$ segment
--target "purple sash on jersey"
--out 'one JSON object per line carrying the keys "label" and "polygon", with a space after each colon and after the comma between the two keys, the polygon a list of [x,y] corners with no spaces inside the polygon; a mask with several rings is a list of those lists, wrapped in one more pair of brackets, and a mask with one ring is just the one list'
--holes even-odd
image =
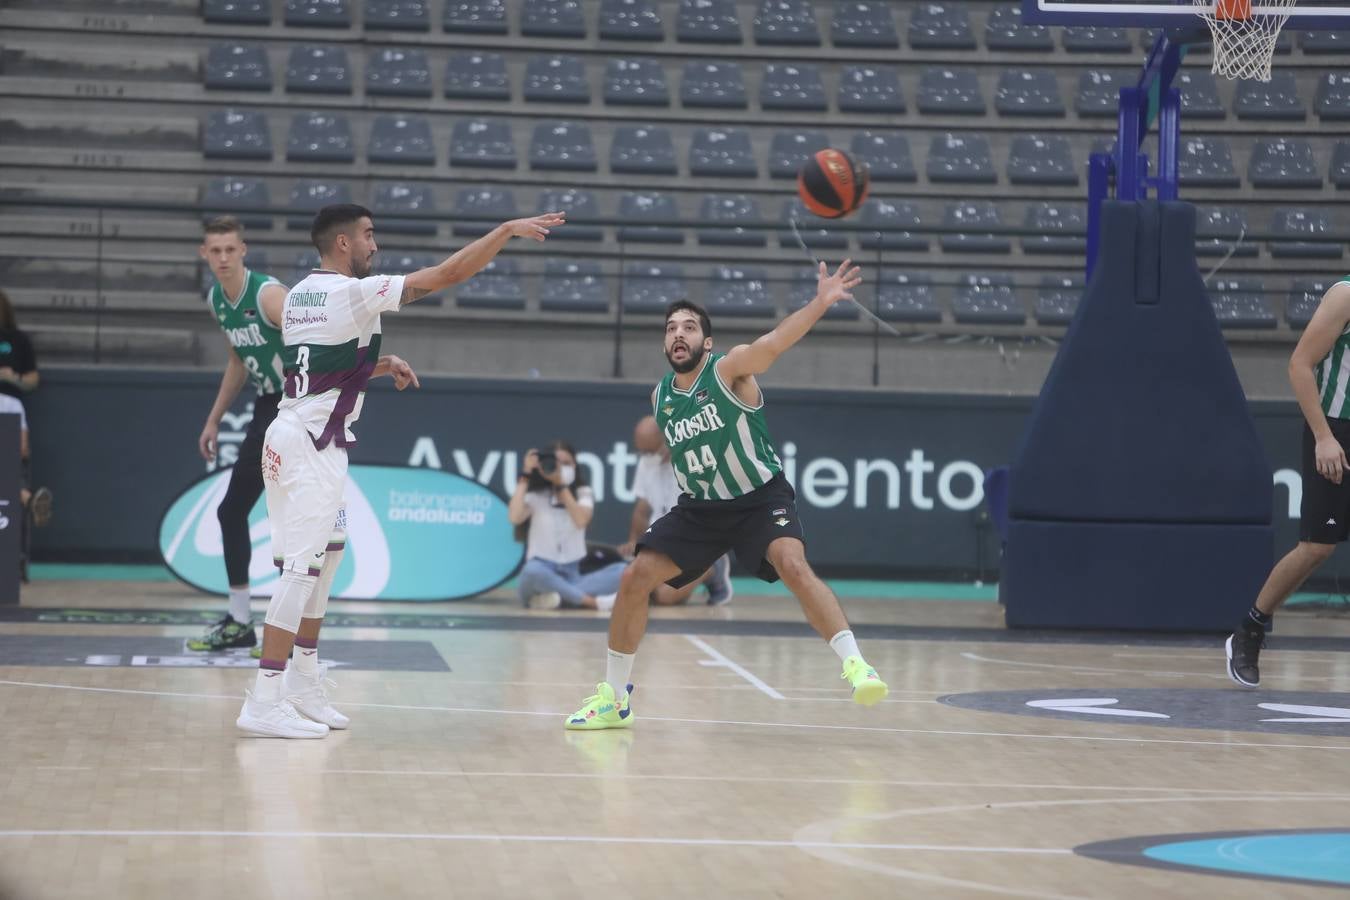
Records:
{"label": "purple sash on jersey", "polygon": [[[372,346],[378,351],[378,345],[373,343],[357,349],[354,367],[346,370],[310,375],[308,394],[312,396],[334,389],[340,389],[339,396],[322,433],[312,440],[316,449],[323,450],[330,444],[344,448],[356,444],[355,437],[349,440],[346,435],[346,418],[355,408],[358,399],[365,390],[378,362],[378,354],[371,354]],[[298,376],[292,371],[286,378],[286,397],[295,398]]]}

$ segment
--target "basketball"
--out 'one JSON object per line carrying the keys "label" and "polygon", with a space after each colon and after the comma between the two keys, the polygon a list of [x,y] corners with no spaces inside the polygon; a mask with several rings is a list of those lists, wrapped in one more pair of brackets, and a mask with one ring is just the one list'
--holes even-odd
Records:
{"label": "basketball", "polygon": [[803,205],[814,215],[825,218],[841,218],[857,210],[865,200],[869,185],[868,167],[859,163],[842,150],[830,148],[816,153],[801,166],[798,173],[797,188]]}

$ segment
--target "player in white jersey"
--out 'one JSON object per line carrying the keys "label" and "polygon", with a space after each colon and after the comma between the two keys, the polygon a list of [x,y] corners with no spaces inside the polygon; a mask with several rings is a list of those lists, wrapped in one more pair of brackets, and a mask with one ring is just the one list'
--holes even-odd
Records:
{"label": "player in white jersey", "polygon": [[[377,249],[371,212],[360,206],[343,204],[323,208],[316,214],[311,234],[322,264],[287,293],[282,312],[285,386],[276,421],[267,429],[262,464],[274,556],[281,571],[266,616],[259,672],[237,719],[238,728],[253,735],[293,738],[318,738],[349,723],[328,701],[317,655],[317,643],[332,581],[346,544],[341,512],[348,448],[356,442],[351,428],[360,415],[369,378],[390,373],[398,390],[419,384],[412,368],[396,356],[380,356],[381,313],[394,311],[409,302],[474,276],[515,236],[543,240],[565,217],[558,212],[506,222],[436,265],[404,276],[371,276],[371,261]],[[287,669],[293,646],[299,651]]]}

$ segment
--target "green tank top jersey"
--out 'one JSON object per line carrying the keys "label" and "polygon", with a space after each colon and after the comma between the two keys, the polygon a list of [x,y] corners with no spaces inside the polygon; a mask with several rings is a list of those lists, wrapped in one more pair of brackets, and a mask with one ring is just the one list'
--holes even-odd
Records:
{"label": "green tank top jersey", "polygon": [[279,394],[284,384],[283,367],[283,345],[281,329],[268,322],[259,304],[258,294],[266,284],[279,283],[276,279],[263,273],[246,271],[244,289],[236,302],[231,302],[218,282],[214,285],[208,295],[208,300],[221,328],[244,365],[249,377],[260,394]]}
{"label": "green tank top jersey", "polygon": [[[1336,340],[1330,352],[1315,369],[1315,374],[1323,411],[1329,418],[1350,419],[1350,404],[1347,400],[1350,389],[1350,328],[1347,328]],[[1341,282],[1350,282],[1350,276],[1346,276]]]}
{"label": "green tank top jersey", "polygon": [[661,381],[654,397],[654,414],[671,452],[671,461],[681,491],[698,500],[731,500],[749,493],[767,483],[783,470],[763,413],[763,401],[753,407],[746,404],[717,376],[715,365],[723,354],[709,354],[695,382],[687,392],[675,387],[673,371]]}

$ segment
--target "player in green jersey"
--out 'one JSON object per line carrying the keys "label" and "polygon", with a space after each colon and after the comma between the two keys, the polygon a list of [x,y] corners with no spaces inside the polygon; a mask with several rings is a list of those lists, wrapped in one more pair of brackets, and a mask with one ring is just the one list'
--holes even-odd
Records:
{"label": "player in green jersey", "polygon": [[678,300],[667,309],[664,348],[671,370],[652,393],[653,411],[671,453],[671,461],[682,492],[677,505],[648,529],[637,542],[637,555],[624,574],[610,622],[606,678],[583,706],[564,721],[568,729],[585,730],[628,727],[632,722],[629,679],[636,650],[647,626],[649,593],[663,582],[677,588],[702,575],[714,561],[732,549],[741,563],[767,582],[781,579],[799,600],[808,621],[839,655],[855,701],[868,707],[886,697],[887,687],[863,659],[835,594],[813,571],[805,557],[804,533],[795,506],[795,493],[786,480],[764,417],[764,399],[756,379],[807,333],[835,302],[851,299],[850,291],[861,282],[860,270],[846,260],[832,273],[820,264],[816,297],[752,343],[735,346],[725,355],[713,353],[712,323],[701,306]]}

